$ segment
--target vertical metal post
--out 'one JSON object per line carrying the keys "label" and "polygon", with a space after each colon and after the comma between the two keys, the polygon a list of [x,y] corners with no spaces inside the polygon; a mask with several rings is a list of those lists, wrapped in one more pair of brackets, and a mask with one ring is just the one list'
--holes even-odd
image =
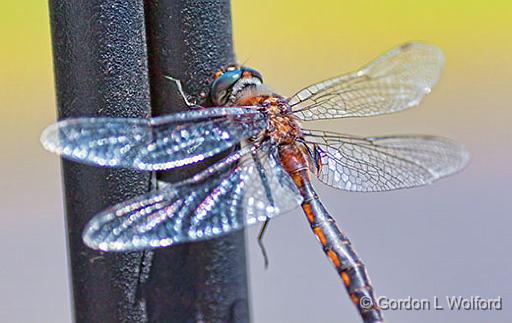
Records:
{"label": "vertical metal post", "polygon": [[[150,109],[143,5],[142,0],[49,0],[52,35],[55,77],[59,119],[83,116],[100,116],[149,117]],[[125,170],[101,169],[64,161],[62,165],[64,186],[68,241],[74,304],[75,322],[143,322],[145,315],[144,304],[137,301],[136,297],[142,253],[110,254],[93,251],[84,245],[81,238],[82,229],[91,216],[106,207],[147,191],[149,183],[149,174]]]}
{"label": "vertical metal post", "polygon": [[[217,67],[233,61],[229,1],[146,1],[146,9],[142,0],[49,0],[57,100],[59,119],[83,116],[149,117],[150,103],[146,46],[149,46],[150,60],[151,95],[156,114],[170,113],[184,108],[172,84],[162,78],[167,74],[183,79],[186,91],[194,95],[207,88],[211,74]],[[75,322],[249,322],[248,313],[244,238],[243,231],[219,240],[189,244],[148,253],[102,253],[86,248],[81,239],[82,228],[94,214],[106,207],[148,191],[150,179],[149,174],[126,170],[116,170],[91,167],[65,161],[62,165],[63,171],[68,241],[74,304]],[[164,180],[176,180],[185,175],[179,171],[161,175]],[[146,45],[146,27],[149,41]]]}
{"label": "vertical metal post", "polygon": [[[154,251],[151,273],[142,288],[151,322],[249,322],[244,232],[238,232],[222,238],[209,241],[186,244]],[[147,0],[146,5],[146,21],[152,104],[154,114],[159,115],[182,111],[187,108],[179,94],[174,83],[164,78],[165,74],[181,79],[185,92],[198,99],[201,92],[208,92],[213,73],[221,67],[234,62],[232,43],[230,5],[229,0],[184,0],[180,1],[168,0]],[[182,179],[199,170],[202,166],[195,166],[159,174],[161,180],[172,182]]]}

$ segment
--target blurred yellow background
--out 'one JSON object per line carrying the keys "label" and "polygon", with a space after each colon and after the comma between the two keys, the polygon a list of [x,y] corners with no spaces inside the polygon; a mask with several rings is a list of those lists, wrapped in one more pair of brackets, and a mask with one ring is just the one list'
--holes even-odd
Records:
{"label": "blurred yellow background", "polygon": [[[472,164],[466,171],[435,187],[404,193],[359,196],[342,194],[345,205],[357,207],[358,202],[382,206],[386,199],[402,196],[426,213],[418,217],[443,214],[441,208],[434,210],[432,195],[456,202],[434,202],[457,214],[460,209],[468,231],[481,233],[473,236],[457,231],[461,223],[449,223],[449,215],[436,222],[417,224],[380,236],[383,245],[402,246],[401,232],[419,230],[413,236],[429,230],[436,232],[423,242],[429,247],[434,238],[445,241],[433,251],[425,246],[422,263],[411,252],[401,256],[400,261],[408,262],[418,276],[407,276],[408,269],[399,278],[410,277],[410,284],[425,278],[424,285],[436,280],[436,261],[449,261],[450,253],[442,254],[446,246],[461,241],[487,248],[480,250],[472,245],[481,262],[493,264],[497,271],[489,271],[486,284],[463,290],[468,293],[512,296],[509,277],[499,274],[512,268],[510,262],[502,263],[500,259],[509,255],[510,235],[505,229],[511,222],[503,216],[512,212],[509,202],[512,156],[512,105],[512,2],[507,0],[495,1],[442,0],[338,1],[248,1],[232,1],[234,40],[238,60],[261,71],[266,82],[283,95],[288,95],[313,82],[356,69],[387,50],[405,41],[416,40],[438,45],[446,55],[445,71],[439,84],[419,108],[399,114],[375,118],[343,121],[326,125],[333,130],[364,135],[407,133],[428,133],[449,136],[467,145],[472,155]],[[0,251],[3,255],[0,265],[0,322],[69,322],[69,312],[63,221],[58,159],[44,152],[39,143],[39,135],[44,126],[55,120],[56,111],[53,86],[51,46],[47,1],[24,0],[0,2],[0,116],[1,186]],[[310,237],[305,222],[300,222],[304,232],[288,238],[299,248],[304,233],[304,244],[292,260],[285,257],[289,249],[280,253],[284,241],[276,232],[286,232],[293,218],[277,221],[269,240],[272,270],[264,272],[253,239],[256,230],[250,230],[249,247],[252,265],[253,313],[257,322],[312,321],[321,316],[308,316],[307,303],[324,314],[322,322],[331,322],[342,313],[349,323],[355,321],[351,307],[334,274]],[[358,243],[373,262],[374,281],[388,294],[397,293],[382,272],[392,275],[388,266],[396,266],[398,259],[378,258],[385,252],[375,247],[374,232],[347,216],[344,220]],[[394,322],[466,322],[511,322],[510,308],[499,313],[414,313],[403,317],[396,313],[389,313]],[[326,278],[307,291],[317,294],[316,299],[310,300],[299,289],[305,278],[286,271],[277,254],[293,264],[285,268],[308,267],[313,273],[312,264],[319,262]],[[469,270],[473,273],[492,269],[478,267],[468,251],[467,257],[461,257],[444,270],[456,278],[445,280],[448,285]],[[474,281],[470,274],[467,279],[443,292],[455,294]],[[402,222],[398,213],[374,230]],[[286,298],[296,286],[298,300],[286,302]],[[335,205],[337,193],[325,190],[325,196]],[[414,216],[412,205],[402,221]],[[323,297],[330,293],[333,299],[326,306]],[[370,220],[371,209],[359,212]],[[287,286],[270,282],[289,279]],[[502,245],[482,245],[482,241],[493,241]],[[423,290],[426,296],[443,289],[435,290]],[[321,291],[325,284],[333,285],[329,291]],[[389,279],[397,284],[399,279],[395,277]]]}

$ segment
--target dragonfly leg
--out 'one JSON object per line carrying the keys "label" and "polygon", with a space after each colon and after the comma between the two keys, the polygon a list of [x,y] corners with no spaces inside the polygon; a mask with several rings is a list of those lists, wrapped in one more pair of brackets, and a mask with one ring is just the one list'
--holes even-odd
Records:
{"label": "dragonfly leg", "polygon": [[149,186],[150,184],[148,191],[157,190],[159,190],[159,182],[157,178],[157,174],[156,172],[152,172],[151,174],[150,181]]}
{"label": "dragonfly leg", "polygon": [[186,105],[190,108],[199,108],[200,106],[194,102],[190,102],[188,94],[187,96],[184,91],[180,80],[171,76],[167,75],[164,75],[164,78],[173,82],[174,82],[180,94]]}
{"label": "dragonfly leg", "polygon": [[258,239],[258,244],[262,253],[264,260],[264,266],[266,270],[268,267],[269,262],[268,257],[265,246],[264,247],[263,238],[264,234],[270,221],[268,218],[263,224],[258,235],[257,241]]}

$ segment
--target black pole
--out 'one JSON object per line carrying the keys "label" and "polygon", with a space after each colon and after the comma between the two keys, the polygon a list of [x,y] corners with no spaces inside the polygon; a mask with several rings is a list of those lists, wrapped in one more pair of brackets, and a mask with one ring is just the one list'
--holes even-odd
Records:
{"label": "black pole", "polygon": [[[56,87],[59,119],[71,117],[96,116],[149,117],[149,87],[145,35],[148,28],[152,102],[158,115],[184,109],[173,86],[162,78],[165,73],[183,79],[186,91],[194,95],[206,91],[212,72],[220,66],[233,61],[229,1],[147,1],[145,24],[143,0],[49,0]],[[74,306],[75,322],[249,322],[248,314],[244,240],[243,231],[219,240],[180,246],[154,252],[140,253],[102,253],[86,248],[81,239],[81,232],[86,222],[99,210],[149,190],[150,174],[124,170],[101,169],[64,161],[62,165],[63,171],[68,239]],[[177,180],[184,176],[181,172],[160,176],[165,180]],[[187,172],[198,171],[190,167]]]}
{"label": "black pole", "polygon": [[[52,35],[55,77],[59,119],[72,117],[93,116],[149,117],[150,110],[143,0],[49,0]],[[75,322],[145,322],[145,305],[137,299],[136,294],[139,282],[139,270],[143,253],[112,254],[98,252],[85,247],[80,236],[85,223],[96,213],[109,206],[148,191],[150,179],[148,174],[125,170],[115,170],[91,167],[65,161],[62,163],[69,251],[74,305]]]}
{"label": "black pole", "polygon": [[[153,255],[151,273],[141,288],[147,307],[150,322],[249,322],[244,232],[238,232],[223,238],[203,242],[186,244],[164,249],[156,250]],[[145,2],[152,105],[154,115],[167,114],[187,109],[174,83],[164,78],[165,74],[181,79],[185,92],[200,101],[200,92],[207,93],[214,72],[221,67],[234,62],[232,43],[230,5],[228,0],[179,1],[171,0],[150,0]],[[183,179],[206,165],[201,165],[175,171],[158,174],[161,180],[172,182]],[[202,101],[206,105],[210,102]]]}

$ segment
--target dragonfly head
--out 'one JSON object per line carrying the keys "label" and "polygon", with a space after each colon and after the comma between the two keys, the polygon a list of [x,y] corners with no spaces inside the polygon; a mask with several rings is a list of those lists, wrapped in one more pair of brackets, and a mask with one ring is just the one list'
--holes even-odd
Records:
{"label": "dragonfly head", "polygon": [[237,65],[231,65],[218,71],[214,76],[214,80],[211,87],[210,94],[213,103],[220,106],[232,104],[236,98],[238,93],[247,87],[260,85],[263,83],[261,74],[253,69]]}

